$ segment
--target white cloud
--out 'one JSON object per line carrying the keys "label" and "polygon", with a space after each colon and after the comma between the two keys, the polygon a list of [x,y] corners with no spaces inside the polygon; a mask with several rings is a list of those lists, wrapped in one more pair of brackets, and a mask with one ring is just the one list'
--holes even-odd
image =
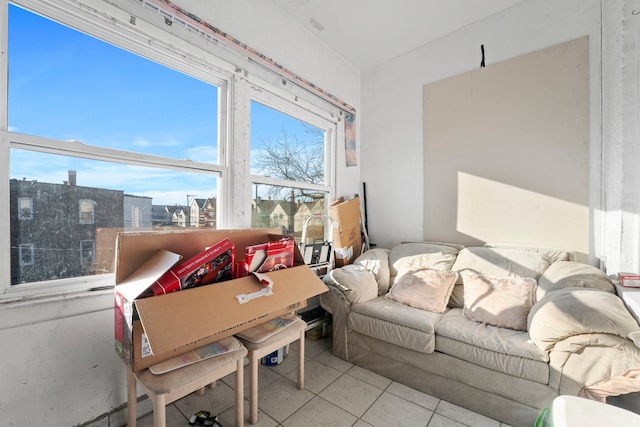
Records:
{"label": "white cloud", "polygon": [[199,146],[190,148],[186,150],[186,158],[195,161],[207,163],[213,163],[217,162],[217,147],[208,145],[204,146]]}

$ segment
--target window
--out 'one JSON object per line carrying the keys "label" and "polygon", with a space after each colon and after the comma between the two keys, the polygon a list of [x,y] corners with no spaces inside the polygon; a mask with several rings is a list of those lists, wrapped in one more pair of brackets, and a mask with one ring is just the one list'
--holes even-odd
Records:
{"label": "window", "polygon": [[[255,99],[251,104],[251,169],[253,185],[252,227],[280,227],[284,233],[292,234],[298,239],[302,237],[305,220],[311,216],[326,214],[326,201],[330,194],[329,178],[327,174],[331,140],[336,131],[333,124],[275,97]],[[325,230],[321,227],[316,233],[320,239],[324,240]]]}
{"label": "window", "polygon": [[82,267],[86,267],[94,265],[95,261],[95,240],[81,240],[80,243],[80,262]]}
{"label": "window", "polygon": [[[54,285],[53,281],[66,280],[69,285],[88,283],[84,277],[114,273],[113,250],[117,233],[124,230],[156,230],[190,226],[189,198],[196,196],[209,200],[206,221],[196,217],[197,226],[214,227],[220,182],[224,169],[219,163],[220,96],[227,84],[224,76],[204,72],[198,67],[174,60],[178,55],[170,51],[159,53],[148,48],[148,40],[137,44],[129,42],[126,50],[86,34],[95,26],[81,32],[72,27],[83,25],[62,11],[57,18],[75,25],[64,25],[16,5],[8,4],[8,51],[7,132],[2,136],[9,141],[9,209],[11,286],[34,283]],[[40,2],[22,0],[26,4],[38,9]],[[35,217],[33,205],[39,206]],[[24,269],[27,264],[36,268]]]}
{"label": "window", "polygon": [[79,202],[79,210],[80,224],[94,224],[94,204],[93,200],[85,199],[81,199]]}
{"label": "window", "polygon": [[34,265],[34,245],[30,243],[24,244],[19,244],[19,267],[25,266]]}
{"label": "window", "polygon": [[[9,200],[9,206],[0,208],[0,228],[10,251],[0,251],[0,298],[16,299],[102,288],[113,284],[115,238],[120,231],[154,231],[197,227],[224,228],[266,226],[301,235],[302,225],[310,215],[323,214],[333,190],[333,149],[339,128],[339,109],[299,87],[272,82],[270,72],[238,55],[238,64],[254,71],[239,78],[225,48],[192,41],[199,36],[184,27],[165,28],[165,21],[137,23],[122,20],[122,11],[132,5],[104,2],[95,10],[80,2],[60,2],[56,0],[16,0],[7,6],[7,20],[0,20],[6,60],[0,61],[0,155],[9,161],[0,162],[0,172],[10,185],[0,186],[0,198]],[[252,217],[234,214],[252,209]],[[229,120],[228,110],[234,110],[234,121]],[[225,61],[215,55],[224,49]]]}
{"label": "window", "polygon": [[29,197],[18,197],[18,220],[29,220],[33,218],[33,199]]}

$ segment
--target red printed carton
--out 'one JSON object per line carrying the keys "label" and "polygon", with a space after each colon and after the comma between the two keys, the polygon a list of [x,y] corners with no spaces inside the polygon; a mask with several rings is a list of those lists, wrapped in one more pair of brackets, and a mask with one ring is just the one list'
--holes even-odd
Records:
{"label": "red printed carton", "polygon": [[148,289],[141,297],[145,297],[164,294],[168,293],[232,279],[233,277],[234,253],[234,244],[228,239],[224,239],[186,261],[172,268],[164,274],[153,284]]}

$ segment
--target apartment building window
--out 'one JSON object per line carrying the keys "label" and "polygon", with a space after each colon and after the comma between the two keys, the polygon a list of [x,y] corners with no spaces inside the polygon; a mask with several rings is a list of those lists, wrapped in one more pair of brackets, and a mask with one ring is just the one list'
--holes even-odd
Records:
{"label": "apartment building window", "polygon": [[95,240],[81,240],[80,243],[80,261],[82,266],[86,267],[94,265],[95,261]]}
{"label": "apartment building window", "polygon": [[22,266],[29,266],[34,264],[34,245],[30,243],[25,244],[19,244],[19,264],[22,268]]}
{"label": "apartment building window", "polygon": [[[104,26],[89,22],[103,17],[78,18],[74,4],[31,0],[18,0],[8,5],[7,54],[7,69],[1,71],[9,83],[5,96],[7,130],[0,133],[7,149],[9,169],[1,171],[9,177],[9,210],[2,217],[9,223],[11,254],[3,254],[2,266],[10,266],[10,287],[0,283],[0,294],[9,289],[17,291],[25,284],[67,287],[97,287],[89,283],[114,272],[113,257],[117,233],[127,230],[165,230],[188,226],[188,221],[173,221],[188,209],[189,200],[193,195],[212,200],[218,200],[225,166],[221,164],[219,152],[224,133],[220,131],[228,77],[187,60],[181,52],[149,43],[149,37],[115,27],[105,32]],[[38,216],[33,215],[33,205],[39,206]],[[35,262],[35,269],[20,269]],[[27,238],[32,242],[26,245],[19,242]]]}
{"label": "apartment building window", "polygon": [[29,220],[33,218],[33,199],[29,197],[18,197],[18,220]]}
{"label": "apartment building window", "polygon": [[79,201],[79,214],[80,224],[94,224],[94,201],[87,199],[83,199]]}

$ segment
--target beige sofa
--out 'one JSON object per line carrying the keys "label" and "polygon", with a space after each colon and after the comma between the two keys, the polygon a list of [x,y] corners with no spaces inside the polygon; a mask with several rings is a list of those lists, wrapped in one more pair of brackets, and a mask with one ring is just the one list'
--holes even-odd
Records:
{"label": "beige sofa", "polygon": [[532,426],[541,410],[560,394],[579,395],[601,400],[606,396],[640,390],[640,349],[628,336],[640,328],[615,292],[615,287],[602,271],[592,266],[573,261],[570,252],[546,248],[500,245],[468,248],[451,243],[404,243],[391,249],[372,249],[360,256],[353,264],[331,271],[324,279],[331,291],[321,295],[321,304],[332,316],[333,351],[336,356],[424,392],[514,426]]}

